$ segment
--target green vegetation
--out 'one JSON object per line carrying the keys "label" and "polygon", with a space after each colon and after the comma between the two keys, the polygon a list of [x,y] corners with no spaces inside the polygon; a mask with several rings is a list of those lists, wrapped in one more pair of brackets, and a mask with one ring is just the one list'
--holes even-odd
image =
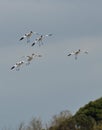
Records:
{"label": "green vegetation", "polygon": [[52,119],[49,124],[46,124],[46,128],[43,128],[42,122],[40,118],[36,119],[38,118],[33,118],[28,125],[29,126],[25,126],[24,123],[21,123],[18,128],[17,130],[102,130],[102,98],[100,98],[98,99],[90,102],[83,107],[78,110],[75,115],[71,116],[73,115],[69,112],[71,111],[63,111],[58,114],[59,115],[54,115],[52,118]]}
{"label": "green vegetation", "polygon": [[92,101],[88,103],[88,104],[81,108],[79,110],[74,116],[71,116],[68,120],[68,118],[61,122],[60,123],[59,125],[52,126],[48,129],[51,130],[102,130],[102,98],[97,99],[96,101]]}

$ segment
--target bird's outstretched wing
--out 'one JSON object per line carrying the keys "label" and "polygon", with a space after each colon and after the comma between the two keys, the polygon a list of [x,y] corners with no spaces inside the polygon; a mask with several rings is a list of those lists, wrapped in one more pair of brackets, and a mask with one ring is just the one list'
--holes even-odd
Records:
{"label": "bird's outstretched wing", "polygon": [[11,69],[12,71],[15,67],[15,65],[11,67]]}
{"label": "bird's outstretched wing", "polygon": [[84,51],[85,54],[88,54],[88,51]]}
{"label": "bird's outstretched wing", "polygon": [[20,41],[24,39],[25,38],[27,37],[25,35],[23,36],[18,40]]}
{"label": "bird's outstretched wing", "polygon": [[72,52],[67,55],[68,56],[75,55],[75,52]]}
{"label": "bird's outstretched wing", "polygon": [[46,34],[48,35],[44,35],[47,36],[52,36],[54,34]]}
{"label": "bird's outstretched wing", "polygon": [[34,46],[38,41],[38,39],[35,39],[35,40],[32,44],[31,46]]}
{"label": "bird's outstretched wing", "polygon": [[24,63],[24,61],[19,61],[21,62],[18,62],[10,68],[12,69],[10,70],[15,70],[13,69],[19,70],[20,69],[20,65],[21,67]]}

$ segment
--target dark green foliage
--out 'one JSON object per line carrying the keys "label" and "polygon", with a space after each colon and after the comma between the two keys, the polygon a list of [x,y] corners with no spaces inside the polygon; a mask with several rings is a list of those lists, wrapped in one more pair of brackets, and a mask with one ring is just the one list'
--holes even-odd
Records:
{"label": "dark green foliage", "polygon": [[52,126],[48,129],[51,130],[102,130],[102,98],[98,99],[96,101],[92,101],[88,103],[88,104],[81,108],[79,110],[76,114],[68,119],[65,120],[59,123],[60,124],[56,126],[56,125],[52,127]]}
{"label": "dark green foliage", "polygon": [[88,102],[90,103],[84,106],[84,107],[79,109],[79,110],[76,114],[76,116],[81,114],[85,115],[89,117],[91,117],[97,122],[102,120],[102,98],[98,99],[95,101]]}
{"label": "dark green foliage", "polygon": [[95,120],[90,116],[88,116],[84,114],[79,114],[79,115],[74,117],[76,121],[76,128],[79,128],[83,130],[89,130],[93,129],[95,122]]}

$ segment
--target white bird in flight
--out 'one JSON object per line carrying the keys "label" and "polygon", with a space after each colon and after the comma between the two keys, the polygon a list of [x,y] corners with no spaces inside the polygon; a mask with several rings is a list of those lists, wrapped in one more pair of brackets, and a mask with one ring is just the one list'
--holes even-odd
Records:
{"label": "white bird in flight", "polygon": [[31,42],[30,41],[30,36],[31,38],[32,34],[37,34],[38,36],[38,33],[30,31],[31,32],[27,33],[19,39],[20,41],[24,39],[25,37],[27,39],[27,43]]}
{"label": "white bird in flight", "polygon": [[20,68],[24,63],[23,59],[22,61],[17,62],[16,64],[11,67],[11,70],[17,69],[15,70],[19,71],[20,69]]}
{"label": "white bird in flight", "polygon": [[30,57],[29,55],[24,57],[28,58],[27,59],[26,65],[29,65],[30,63],[34,58],[35,57],[42,57],[42,55],[33,53],[32,54]]}
{"label": "white bird in flight", "polygon": [[[82,51],[80,49],[76,51],[74,51],[72,52],[67,55],[68,56],[75,55],[75,59],[76,61],[77,57]],[[83,51],[83,53],[88,54],[88,51]]]}
{"label": "white bird in flight", "polygon": [[33,46],[37,43],[40,45],[38,46],[43,45],[43,40],[45,37],[52,36],[52,34],[48,34],[46,35],[41,35],[37,38],[35,40],[32,44],[31,46]]}

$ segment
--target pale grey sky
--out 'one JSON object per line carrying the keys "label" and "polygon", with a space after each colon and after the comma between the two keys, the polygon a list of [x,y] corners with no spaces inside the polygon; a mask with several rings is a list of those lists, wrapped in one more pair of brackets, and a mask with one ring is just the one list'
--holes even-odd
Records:
{"label": "pale grey sky", "polygon": [[[53,115],[58,113],[64,110],[70,110],[73,114],[81,107],[90,101],[102,96],[102,79],[101,81],[102,73],[102,63],[101,59],[102,51],[102,7],[101,9],[102,1],[100,0],[84,0],[86,1],[78,0],[65,0],[61,1],[57,0],[28,0],[30,1],[22,0],[14,0],[0,0],[0,63],[1,67],[0,68],[0,80],[1,78],[0,87],[0,127],[7,126],[11,125],[16,126],[22,121],[30,121],[32,117],[41,117],[44,123],[50,120]],[[27,32],[32,31],[30,30],[45,34],[50,33],[54,35],[44,40],[44,45],[40,47],[36,45],[31,48],[31,44],[35,38],[34,35],[31,39],[31,43],[27,44],[25,40],[19,42],[20,37]],[[42,54],[43,56],[42,58],[34,60],[31,65],[27,66],[23,66],[19,72],[14,71],[10,71],[11,66],[21,59],[21,56],[31,54],[32,52],[36,52]],[[72,57],[67,57],[68,52],[79,49],[87,50],[90,51],[88,55],[80,54],[77,61]]]}

